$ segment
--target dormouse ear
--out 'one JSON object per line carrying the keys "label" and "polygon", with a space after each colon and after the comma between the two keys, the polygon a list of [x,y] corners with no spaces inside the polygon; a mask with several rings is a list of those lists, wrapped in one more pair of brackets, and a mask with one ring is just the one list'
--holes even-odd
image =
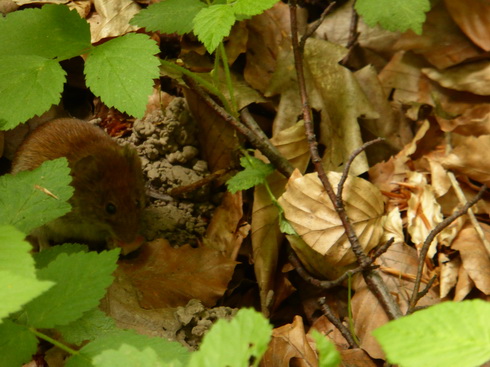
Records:
{"label": "dormouse ear", "polygon": [[93,155],[89,155],[80,159],[73,164],[72,171],[72,175],[73,177],[82,176],[88,176],[97,170],[97,166],[96,157]]}

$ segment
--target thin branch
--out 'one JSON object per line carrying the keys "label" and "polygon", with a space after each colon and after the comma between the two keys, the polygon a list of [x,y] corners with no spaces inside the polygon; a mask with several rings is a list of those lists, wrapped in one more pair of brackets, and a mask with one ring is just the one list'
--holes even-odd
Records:
{"label": "thin branch", "polygon": [[309,37],[311,37],[318,28],[322,23],[326,17],[332,10],[336,4],[336,2],[334,1],[328,5],[324,10],[321,15],[319,19],[318,19],[309,26],[305,33],[301,38],[300,42],[299,43],[299,49],[303,52],[306,41]]}
{"label": "thin branch", "polygon": [[337,187],[337,199],[342,201],[342,196],[344,184],[347,179],[351,166],[355,158],[361,153],[368,147],[374,144],[381,142],[385,140],[384,138],[377,138],[366,143],[352,152],[345,165],[343,171],[343,173]]}
{"label": "thin branch", "polygon": [[333,312],[330,308],[326,303],[324,296],[318,300],[320,305],[323,312],[328,319],[341,333],[348,343],[351,348],[359,348],[358,344],[355,341],[352,335],[345,325],[340,321],[340,319],[335,316]]}
{"label": "thin branch", "polygon": [[[309,144],[312,161],[325,190],[333,204],[344,228],[352,250],[357,258],[358,264],[362,267],[367,267],[370,261],[369,257],[365,254],[360,244],[349,218],[346,213],[343,203],[337,203],[337,197],[332,186],[327,177],[320,158],[318,150],[318,143],[314,131],[312,117],[303,69],[303,56],[298,43],[298,32],[296,10],[297,12],[297,0],[290,0],[289,5],[290,13],[292,44],[296,71],[303,110],[303,117],[305,124],[306,135]],[[363,275],[370,290],[379,297],[378,299],[389,317],[396,318],[402,316],[401,310],[392,297],[382,279],[372,270],[364,270]]]}
{"label": "thin branch", "polygon": [[186,84],[202,98],[205,103],[222,117],[226,122],[230,124],[240,133],[246,137],[253,147],[261,151],[280,172],[288,178],[292,172],[292,167],[283,156],[276,154],[277,150],[270,149],[272,145],[268,139],[263,139],[255,134],[248,128],[230,114],[213,100],[210,95],[205,92],[192,78],[183,75],[183,78]]}
{"label": "thin branch", "polygon": [[341,61],[340,64],[342,65],[346,65],[349,58],[355,45],[356,45],[360,34],[358,31],[358,23],[359,17],[355,9],[355,3],[353,3],[352,9],[351,24],[350,22],[349,34],[348,43],[347,41],[346,47],[348,51],[347,53]]}
{"label": "thin branch", "polygon": [[413,312],[419,299],[419,290],[426,257],[431,243],[440,232],[447,227],[455,220],[466,213],[470,207],[474,205],[477,201],[481,199],[487,188],[487,186],[483,185],[475,197],[469,201],[462,207],[433,228],[425,240],[423,245],[420,251],[418,268],[409,307],[407,313],[407,314]]}

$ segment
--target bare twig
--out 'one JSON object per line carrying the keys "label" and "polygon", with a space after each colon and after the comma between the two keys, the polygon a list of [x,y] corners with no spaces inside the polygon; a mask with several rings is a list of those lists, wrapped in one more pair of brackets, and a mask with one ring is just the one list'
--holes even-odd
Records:
{"label": "bare twig", "polygon": [[[302,54],[298,44],[298,32],[296,12],[297,10],[297,0],[290,0],[289,4],[290,12],[292,41],[296,72],[298,80],[301,101],[303,108],[303,118],[305,122],[305,127],[307,139],[310,147],[310,151],[313,163],[324,188],[333,204],[342,223],[354,253],[360,266],[367,268],[370,261],[369,257],[365,254],[361,246],[342,202],[338,202],[337,197],[322,165],[318,150],[318,145],[314,131],[312,117],[303,69],[303,63]],[[369,288],[377,297],[388,316],[393,319],[402,316],[401,310],[392,297],[382,279],[372,270],[364,270],[362,274]]]}
{"label": "bare twig", "polygon": [[230,124],[240,133],[245,136],[250,143],[257,149],[261,151],[270,161],[284,176],[289,177],[293,170],[291,164],[282,156],[278,154],[277,149],[271,149],[272,145],[268,139],[264,139],[257,135],[230,114],[213,100],[210,95],[205,92],[193,79],[183,74],[183,78],[187,85],[202,98],[205,103],[221,116],[224,120]]}
{"label": "bare twig", "polygon": [[475,197],[469,201],[462,207],[433,228],[425,240],[419,255],[419,261],[416,278],[414,284],[413,292],[410,300],[410,304],[408,309],[407,314],[413,312],[419,299],[419,290],[426,257],[430,246],[435,237],[444,229],[450,225],[453,221],[467,212],[469,208],[475,204],[479,200],[480,200],[487,188],[487,186],[483,185]]}
{"label": "bare twig", "polygon": [[337,199],[342,200],[343,187],[348,176],[350,168],[355,158],[367,148],[371,145],[381,142],[385,140],[384,138],[377,138],[366,143],[352,152],[345,165],[343,171],[343,173],[337,187]]}
{"label": "bare twig", "polygon": [[302,36],[298,46],[301,52],[303,52],[305,44],[308,38],[311,37],[334,7],[337,3],[334,1],[328,5],[324,10],[321,15],[319,19],[318,19],[310,25],[303,36]]}
{"label": "bare twig", "polygon": [[[324,280],[320,280],[312,276],[305,270],[297,256],[292,249],[289,249],[289,253],[288,258],[291,263],[295,268],[296,272],[301,276],[301,278],[312,285],[326,290],[340,285],[349,277],[366,270],[367,269],[360,266],[353,269],[349,270],[344,273],[338,278],[334,280],[330,281]],[[367,266],[368,269],[374,269],[379,266],[373,266],[374,259],[372,259],[372,263]]]}
{"label": "bare twig", "polygon": [[351,22],[350,25],[348,43],[347,41],[346,47],[348,50],[347,54],[343,58],[340,63],[342,65],[346,65],[349,58],[351,54],[353,49],[357,42],[360,34],[357,29],[358,29],[358,23],[359,17],[355,9],[355,3],[353,3],[352,10]]}
{"label": "bare twig", "polygon": [[351,348],[359,348],[358,344],[355,342],[354,338],[350,332],[347,328],[334,314],[330,308],[326,303],[324,296],[318,300],[320,305],[323,312],[328,319],[341,333],[348,343]]}

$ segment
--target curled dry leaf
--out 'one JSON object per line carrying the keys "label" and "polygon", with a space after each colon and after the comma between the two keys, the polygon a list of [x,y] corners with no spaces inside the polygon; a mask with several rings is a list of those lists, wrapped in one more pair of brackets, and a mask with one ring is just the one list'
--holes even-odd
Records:
{"label": "curled dry leaf", "polygon": [[[296,170],[289,179],[286,191],[279,199],[279,203],[283,207],[286,218],[308,246],[323,255],[326,262],[333,266],[344,266],[354,263],[356,259],[352,251],[343,226],[323,186],[316,173],[302,175]],[[343,198],[346,210],[362,247],[367,252],[378,244],[383,233],[384,211],[384,205],[381,193],[375,186],[363,179],[355,177],[349,177],[344,185]],[[327,177],[335,188],[341,177],[341,173],[329,172]]]}
{"label": "curled dry leaf", "polygon": [[433,68],[423,68],[422,72],[430,78],[446,88],[452,89],[460,91],[465,91],[484,96],[490,95],[490,84],[488,83],[490,70],[490,62],[486,61],[481,61],[462,65],[441,71]]}

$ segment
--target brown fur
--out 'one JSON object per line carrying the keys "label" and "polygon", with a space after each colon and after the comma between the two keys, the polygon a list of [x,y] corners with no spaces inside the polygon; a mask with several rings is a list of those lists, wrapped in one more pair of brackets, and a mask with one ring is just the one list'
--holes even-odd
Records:
{"label": "brown fur", "polygon": [[[121,147],[99,128],[77,119],[57,119],[42,125],[33,132],[20,147],[13,161],[12,173],[36,168],[45,161],[61,157],[67,157],[73,178],[72,185],[75,189],[74,195],[70,201],[73,211],[37,230],[32,234],[41,240],[58,243],[68,240],[75,240],[90,244],[99,244],[109,239],[122,243],[130,243],[136,240],[140,227],[141,210],[144,204],[144,186],[140,160],[135,151],[129,147]],[[107,206],[110,202],[116,207],[116,212],[112,214],[107,211]]]}

